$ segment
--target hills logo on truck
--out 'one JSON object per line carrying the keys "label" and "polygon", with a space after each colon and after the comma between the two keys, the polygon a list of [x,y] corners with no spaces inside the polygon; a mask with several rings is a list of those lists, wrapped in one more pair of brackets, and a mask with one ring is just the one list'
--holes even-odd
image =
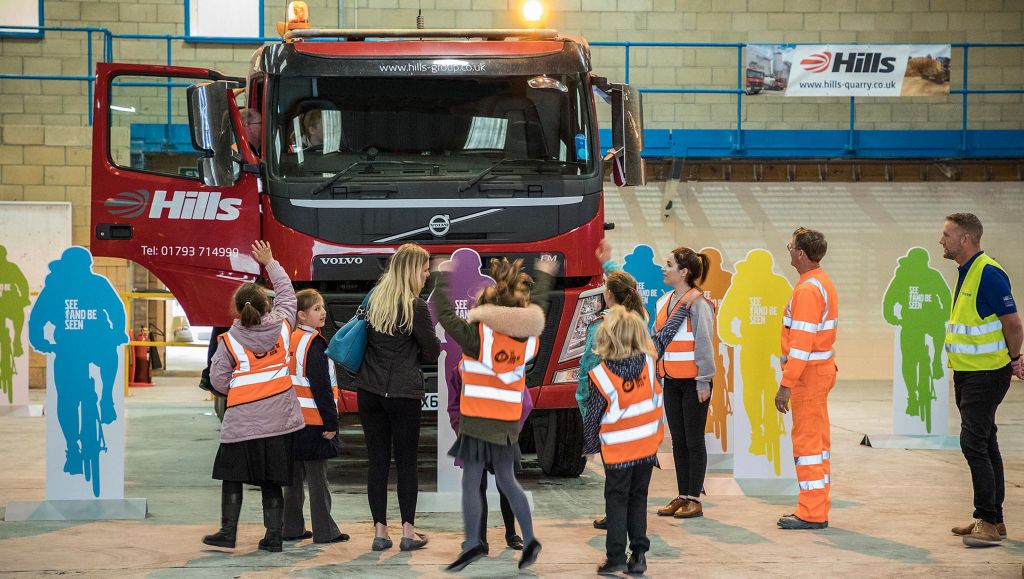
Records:
{"label": "hills logo on truck", "polygon": [[849,73],[889,73],[895,70],[896,57],[886,57],[880,52],[850,53],[837,52],[834,56],[830,51],[825,51],[813,54],[801,60],[800,65],[806,70],[815,74],[827,71]]}
{"label": "hills logo on truck", "polygon": [[142,188],[132,192],[122,192],[106,200],[104,205],[112,215],[129,219],[138,217],[148,210],[149,219],[206,220],[231,221],[237,219],[240,213],[238,208],[243,201],[238,198],[222,198],[220,192],[175,191],[168,199],[168,191],[157,190],[150,203],[150,193]]}

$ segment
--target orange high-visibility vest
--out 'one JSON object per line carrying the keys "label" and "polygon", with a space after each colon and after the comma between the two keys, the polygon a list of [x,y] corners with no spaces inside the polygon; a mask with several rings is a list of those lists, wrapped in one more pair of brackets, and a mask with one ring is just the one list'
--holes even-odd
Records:
{"label": "orange high-visibility vest", "polygon": [[[313,343],[320,335],[319,331],[301,326],[291,334],[289,353],[290,359],[289,368],[295,378],[295,392],[300,405],[302,414],[306,425],[323,426],[323,421],[315,402],[309,380],[306,374],[306,362],[309,350]],[[328,371],[334,404],[337,405],[338,397],[337,381],[333,361],[328,359]]]}
{"label": "orange high-visibility vest", "polygon": [[655,455],[664,437],[664,413],[662,387],[655,375],[655,362],[650,356],[646,356],[645,368],[635,380],[625,380],[611,372],[604,361],[589,372],[590,379],[608,403],[602,419],[599,435],[604,464],[618,464],[641,459]]}
{"label": "orange high-visibility vest", "polygon": [[824,270],[818,268],[802,275],[785,310],[781,339],[783,358],[783,374],[782,385],[789,387],[796,386],[805,367],[809,365],[833,364],[833,346],[835,342],[838,322],[838,298],[834,285]]}
{"label": "orange high-visibility vest", "polygon": [[524,343],[497,332],[481,322],[479,326],[480,338],[480,354],[478,360],[464,354],[460,367],[463,383],[460,401],[460,414],[467,416],[506,421],[519,421],[522,411],[522,402],[526,387],[525,371],[527,363],[537,355],[539,342],[537,337],[529,337]]}
{"label": "orange high-visibility vest", "polygon": [[234,361],[234,369],[229,384],[227,407],[231,407],[261,400],[289,391],[293,385],[293,377],[289,370],[289,361],[288,348],[291,331],[288,322],[283,322],[280,335],[271,350],[264,353],[256,354],[243,347],[226,332],[219,337],[227,348]]}
{"label": "orange high-visibility vest", "polygon": [[[673,338],[668,344],[663,355],[658,361],[658,376],[681,379],[696,378],[698,374],[694,351],[695,347],[695,341],[692,329],[692,319],[687,317]],[[704,296],[697,288],[692,288],[677,301],[676,307],[670,313],[669,306],[671,300],[672,292],[668,292],[659,298],[656,304],[656,310],[655,331],[660,330],[679,307],[684,306],[688,307],[697,299]]]}

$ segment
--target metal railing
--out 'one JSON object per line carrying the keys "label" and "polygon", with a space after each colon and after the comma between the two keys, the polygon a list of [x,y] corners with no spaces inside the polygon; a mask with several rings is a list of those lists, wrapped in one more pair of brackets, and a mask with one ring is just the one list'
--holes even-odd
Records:
{"label": "metal railing", "polygon": [[[736,87],[732,88],[639,87],[640,92],[654,94],[723,94],[736,95],[736,120],[734,130],[733,151],[742,151],[744,142],[743,113],[743,98],[746,94],[743,53],[749,43],[667,42],[594,41],[589,44],[595,47],[619,47],[624,50],[625,64],[624,81],[630,84],[632,50],[636,48],[669,48],[732,49],[736,51]],[[113,61],[114,40],[157,40],[165,42],[165,65],[173,66],[173,41],[196,40],[182,35],[114,34],[108,29],[100,27],[25,27],[9,26],[4,29],[35,31],[79,32],[86,33],[87,46],[86,75],[46,75],[0,74],[1,79],[75,81],[88,83],[88,124],[92,124],[93,87],[96,77],[93,71],[94,50],[93,37],[97,34],[102,35],[102,62]],[[961,95],[961,150],[966,150],[968,145],[969,94],[1024,94],[1024,88],[969,88],[969,57],[971,49],[1024,49],[1024,42],[1010,43],[951,43],[952,48],[962,49],[962,87],[950,90],[951,95]],[[855,153],[856,97],[849,97],[849,112],[847,153]],[[169,124],[171,117],[171,79],[164,83],[134,83],[167,88],[167,116]],[[261,37],[246,40],[246,44],[256,40],[266,43],[281,42],[278,37]],[[232,39],[222,39],[228,43]]]}

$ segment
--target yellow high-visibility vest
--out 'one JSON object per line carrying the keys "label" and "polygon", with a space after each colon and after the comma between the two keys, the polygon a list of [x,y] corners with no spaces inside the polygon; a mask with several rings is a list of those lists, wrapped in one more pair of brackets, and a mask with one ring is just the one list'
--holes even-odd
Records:
{"label": "yellow high-visibility vest", "polygon": [[946,326],[945,348],[948,355],[949,366],[954,370],[963,371],[976,371],[1000,369],[1010,363],[1008,348],[1002,330],[1002,324],[998,317],[994,314],[982,319],[977,310],[977,299],[983,270],[989,264],[1005,272],[997,262],[986,254],[982,253],[974,261],[966,275],[953,305],[950,319]]}

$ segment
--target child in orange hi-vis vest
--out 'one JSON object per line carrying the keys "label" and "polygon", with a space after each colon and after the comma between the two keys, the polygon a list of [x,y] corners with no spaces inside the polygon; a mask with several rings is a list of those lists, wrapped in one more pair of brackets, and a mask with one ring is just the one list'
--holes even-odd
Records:
{"label": "child in orange hi-vis vest", "polygon": [[[349,535],[341,533],[331,514],[331,498],[327,481],[327,460],[338,454],[338,392],[334,363],[326,356],[327,340],[319,333],[326,321],[326,311],[323,298],[315,289],[303,289],[297,293],[297,327],[292,334],[289,348],[290,368],[295,378],[295,392],[301,406],[305,427],[294,434],[295,463],[293,484],[285,488],[283,540],[290,541],[312,538],[314,543],[329,543],[348,541]],[[308,486],[312,531],[306,530],[303,516],[304,486]]]}
{"label": "child in orange hi-vis vest", "polygon": [[[662,387],[657,375],[656,362],[657,350],[648,333],[645,320],[635,313],[617,305],[609,309],[595,336],[594,352],[602,361],[589,371],[590,382],[584,433],[584,452],[589,460],[594,458],[599,450],[605,469],[605,498],[607,529],[606,542],[607,560],[598,567],[598,574],[612,574],[627,571],[631,574],[643,574],[646,570],[645,554],[651,544],[646,534],[647,520],[647,496],[653,468],[657,462],[657,450],[664,437],[665,418]],[[631,552],[628,562],[626,558],[627,536]]]}
{"label": "child in orange hi-vis vest", "polygon": [[293,477],[293,446],[292,433],[302,429],[304,424],[300,406],[293,389],[293,377],[289,369],[289,343],[296,311],[296,294],[287,273],[274,258],[269,243],[257,240],[252,247],[253,258],[264,267],[276,293],[273,310],[265,290],[254,283],[241,284],[232,298],[232,312],[236,318],[229,331],[218,337],[219,343],[211,364],[210,379],[213,387],[228,398],[220,435],[220,445],[214,463],[213,478],[223,481],[221,530],[203,538],[204,544],[234,549],[242,498],[242,484],[246,483],[261,486],[266,535],[259,543],[259,549],[275,552],[282,551],[283,503],[282,486],[291,485]]}
{"label": "child in orange hi-vis vest", "polygon": [[493,470],[498,487],[507,497],[523,534],[524,548],[518,565],[521,570],[534,563],[542,546],[534,537],[529,503],[515,476],[515,465],[519,458],[518,434],[524,396],[529,396],[526,386],[525,367],[538,351],[539,339],[545,324],[544,312],[558,262],[538,259],[532,291],[529,285],[530,277],[521,270],[522,260],[491,259],[489,273],[497,283],[483,290],[476,306],[468,312],[467,321],[459,317],[447,294],[447,280],[441,275],[435,288],[438,321],[463,350],[460,372],[463,384],[460,397],[460,427],[458,438],[448,454],[463,461],[462,502],[466,540],[461,555],[446,569],[456,571],[485,556],[488,551],[481,538],[481,501],[479,488],[486,471]]}

